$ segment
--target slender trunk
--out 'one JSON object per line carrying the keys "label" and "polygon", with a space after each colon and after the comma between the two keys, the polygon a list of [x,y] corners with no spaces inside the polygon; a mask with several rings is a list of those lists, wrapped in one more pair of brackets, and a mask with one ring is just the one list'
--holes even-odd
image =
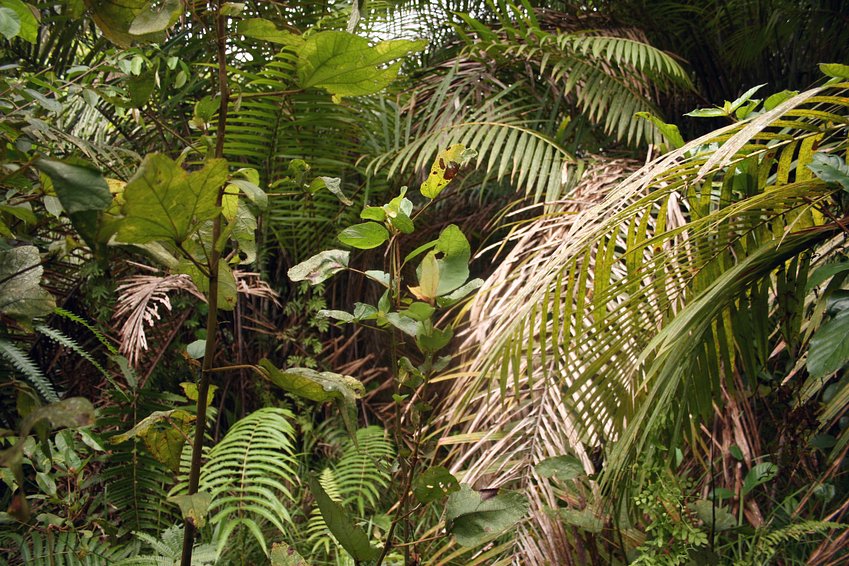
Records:
{"label": "slender trunk", "polygon": [[[188,495],[195,494],[198,490],[204,437],[206,425],[207,400],[218,329],[218,299],[219,283],[218,274],[220,258],[218,243],[221,233],[221,214],[213,220],[211,253],[209,259],[209,280],[208,311],[206,325],[206,343],[200,379],[198,386],[197,413],[188,486]],[[217,46],[217,57],[220,100],[216,135],[215,158],[223,157],[224,139],[229,99],[229,91],[226,70],[226,18],[221,15],[221,0],[217,0],[215,11],[215,30]],[[191,566],[193,547],[196,529],[191,522],[186,520],[181,561],[181,566]],[[217,205],[221,205],[222,192],[219,190]]]}

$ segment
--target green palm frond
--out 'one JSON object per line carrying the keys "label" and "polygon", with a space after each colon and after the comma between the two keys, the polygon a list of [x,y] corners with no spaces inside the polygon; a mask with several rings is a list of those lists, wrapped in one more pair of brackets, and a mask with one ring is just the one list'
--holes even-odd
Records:
{"label": "green palm frond", "polygon": [[[129,441],[111,445],[108,466],[104,466],[98,477],[106,499],[117,511],[117,520],[120,526],[128,531],[159,533],[178,520],[178,514],[175,506],[162,504],[169,494],[169,489],[175,482],[174,474],[163,464],[156,460],[144,446],[142,440],[136,437]],[[149,379],[143,388],[132,390],[130,396],[118,389],[112,392],[112,403],[103,409],[98,421],[98,426],[103,429],[113,431],[117,434],[131,429],[145,417],[157,411],[173,409],[173,395],[157,390]]]}
{"label": "green palm frond", "polygon": [[[674,447],[690,429],[689,422],[708,416],[738,366],[754,372],[774,349],[780,309],[773,301],[776,272],[786,271],[781,280],[798,279],[803,290],[810,253],[842,236],[841,224],[827,219],[835,190],[806,168],[815,150],[844,153],[849,115],[848,82],[802,92],[771,111],[700,138],[642,168],[617,186],[602,203],[577,214],[562,215],[564,228],[555,244],[537,245],[546,231],[536,224],[526,228],[530,251],[514,260],[512,275],[491,281],[478,300],[481,306],[474,325],[481,349],[471,368],[480,376],[456,388],[444,410],[467,436],[483,439],[459,460],[471,479],[486,473],[526,479],[538,456],[530,442],[544,443],[549,454],[576,453],[592,473],[585,447],[609,441],[602,485],[617,491],[625,490],[634,457],[651,458],[654,438]],[[734,338],[761,345],[762,359],[745,360]],[[542,432],[522,437],[536,425]]]}
{"label": "green palm frond", "polygon": [[35,389],[44,400],[48,402],[59,402],[59,397],[53,385],[44,374],[30,356],[13,343],[5,339],[0,339],[0,357],[4,358],[13,368],[21,373],[25,378]]}
{"label": "green palm frond", "polygon": [[23,540],[20,549],[20,555],[24,564],[36,566],[107,566],[115,563],[136,551],[137,547],[133,544],[115,547],[89,534],[82,534],[74,532],[54,532],[50,531],[44,534],[34,531]]}
{"label": "green palm frond", "polygon": [[[356,430],[356,443],[346,436],[342,442],[342,454],[338,461],[331,467],[324,468],[319,475],[319,481],[327,494],[346,508],[354,508],[356,516],[365,517],[369,511],[376,511],[379,507],[391,478],[390,467],[395,455],[395,451],[383,427],[373,425]],[[331,550],[334,546],[332,537],[320,512],[317,507],[312,509],[307,525],[304,532],[311,556],[316,556],[321,549],[327,557],[331,555]]]}
{"label": "green palm frond", "polygon": [[593,144],[582,136],[610,137],[635,145],[661,139],[653,124],[635,119],[635,112],[658,112],[652,101],[658,91],[691,86],[683,68],[669,55],[647,44],[642,36],[633,31],[583,32],[542,31],[531,8],[499,3],[499,25],[491,28],[465,14],[463,18],[476,35],[470,36],[463,25],[456,28],[466,41],[464,51],[416,77],[407,103],[387,106],[396,112],[383,119],[384,150],[369,163],[369,172],[393,175],[419,173],[427,167],[440,147],[459,142],[479,152],[476,170],[487,180],[506,180],[536,201],[554,201],[570,191],[583,171],[581,161],[567,148]]}
{"label": "green palm frond", "polygon": [[268,548],[261,524],[266,521],[283,534],[292,526],[291,517],[285,506],[286,501],[294,502],[294,497],[289,487],[296,476],[297,462],[294,456],[294,430],[289,421],[294,417],[288,410],[268,407],[258,410],[237,422],[211,451],[201,471],[200,490],[211,494],[212,502],[209,508],[210,524],[221,526],[217,534],[219,551],[225,547],[234,529],[241,525],[248,529],[267,554]]}
{"label": "green palm frond", "polygon": [[99,371],[107,380],[112,381],[112,377],[110,373],[85,349],[75,340],[60,330],[44,325],[36,325],[35,330],[48,338],[52,341],[72,351],[79,356],[87,361]]}

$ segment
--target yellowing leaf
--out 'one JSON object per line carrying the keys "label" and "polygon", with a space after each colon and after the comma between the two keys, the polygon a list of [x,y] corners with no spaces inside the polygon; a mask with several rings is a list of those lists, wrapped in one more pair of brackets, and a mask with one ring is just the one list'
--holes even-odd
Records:
{"label": "yellowing leaf", "polygon": [[421,186],[420,190],[423,195],[428,198],[433,199],[441,193],[454,177],[460,168],[477,155],[476,151],[468,149],[462,144],[455,144],[439,153],[431,168],[429,176]]}
{"label": "yellowing leaf", "polygon": [[181,514],[185,520],[199,529],[206,525],[206,516],[209,508],[212,502],[212,497],[210,493],[199,492],[192,495],[177,495],[168,498],[168,501],[177,504],[180,508]]}
{"label": "yellowing leaf", "polygon": [[128,432],[112,437],[111,442],[116,445],[137,437],[142,438],[151,455],[174,471],[179,469],[181,452],[195,416],[182,409],[176,409],[165,411],[156,411],[141,421]]}
{"label": "yellowing leaf", "polygon": [[436,256],[436,252],[430,251],[424,258],[421,265],[421,271],[419,277],[419,285],[414,293],[418,297],[433,300],[437,295],[440,277],[439,266]]}

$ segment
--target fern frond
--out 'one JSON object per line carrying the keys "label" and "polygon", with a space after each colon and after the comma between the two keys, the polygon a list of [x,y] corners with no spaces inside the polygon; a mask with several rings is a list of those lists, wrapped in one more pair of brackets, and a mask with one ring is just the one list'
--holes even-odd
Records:
{"label": "fern frond", "polygon": [[354,506],[360,516],[366,516],[366,509],[375,509],[384,494],[390,480],[389,468],[395,455],[394,449],[383,428],[373,425],[356,431],[357,443],[347,442],[341,458],[333,468],[335,483],[341,503],[345,506]]}
{"label": "fern frond", "polygon": [[[99,474],[105,497],[115,509],[120,526],[128,530],[151,533],[157,533],[178,520],[178,515],[174,506],[162,504],[168,495],[168,488],[174,484],[174,475],[168,468],[150,455],[138,438],[112,446],[109,459],[110,465],[104,467]],[[113,395],[117,403],[104,408],[99,421],[100,426],[108,430],[122,431],[130,429],[145,416],[160,410],[165,410],[171,407],[165,393],[156,390],[148,386],[135,391],[133,396],[128,401],[118,389]]]}
{"label": "fern frond", "polygon": [[72,351],[87,361],[93,366],[113,384],[117,387],[110,373],[86,350],[75,340],[59,330],[43,325],[37,325],[34,329],[54,342]]}
{"label": "fern frond", "polygon": [[49,531],[45,534],[33,531],[20,549],[22,559],[25,564],[35,566],[109,566],[138,550],[134,544],[122,547],[113,547],[97,538],[90,535],[82,535],[72,531],[68,532],[55,532]]}
{"label": "fern frond", "polygon": [[11,342],[4,339],[0,339],[0,357],[4,358],[18,371],[22,374],[27,381],[31,384],[44,400],[51,403],[59,401],[59,396],[50,382],[41,370],[28,355]]}
{"label": "fern frond", "polygon": [[90,331],[105,348],[112,354],[118,354],[118,350],[114,345],[101,331],[98,327],[74,313],[60,307],[54,308],[54,313],[60,316],[83,326]]}
{"label": "fern frond", "polygon": [[[115,566],[172,566],[179,563],[182,551],[183,537],[183,529],[181,525],[173,525],[166,530],[157,538],[147,533],[141,532],[133,533],[137,538],[147,544],[157,554],[136,556],[116,562]],[[210,544],[196,544],[193,549],[192,566],[210,566],[217,561],[218,555],[214,546]]]}
{"label": "fern frond", "polygon": [[268,547],[260,525],[264,520],[284,534],[292,521],[283,501],[295,501],[289,487],[296,476],[297,462],[294,456],[294,430],[289,421],[294,416],[287,410],[269,407],[258,410],[237,422],[210,452],[208,461],[203,466],[200,479],[200,490],[211,493],[212,501],[209,510],[210,523],[219,525],[217,546],[219,551],[226,546],[227,541],[235,528],[244,524],[267,554]]}
{"label": "fern frond", "polygon": [[769,531],[761,536],[757,537],[757,541],[752,549],[750,559],[752,564],[760,564],[769,563],[782,546],[786,552],[786,544],[791,541],[801,541],[806,538],[820,535],[833,530],[845,530],[849,525],[829,521],[813,520],[807,520],[791,524],[781,528]]}

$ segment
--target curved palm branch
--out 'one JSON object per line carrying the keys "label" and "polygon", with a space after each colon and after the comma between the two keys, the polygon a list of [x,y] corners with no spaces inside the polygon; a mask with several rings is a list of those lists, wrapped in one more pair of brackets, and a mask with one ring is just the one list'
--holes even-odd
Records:
{"label": "curved palm branch", "polygon": [[[807,167],[816,151],[845,153],[849,82],[806,91],[744,123],[734,124],[694,141],[644,167],[617,186],[602,203],[575,215],[563,215],[556,246],[533,234],[549,234],[536,222],[523,230],[530,241],[509,267],[513,275],[490,280],[478,300],[473,322],[480,351],[471,362],[474,377],[457,388],[445,404],[446,425],[458,425],[465,436],[490,441],[455,455],[454,466],[469,482],[493,473],[503,482],[515,477],[526,483],[534,482],[532,465],[547,457],[571,452],[580,456],[588,473],[596,471],[587,454],[588,447],[610,442],[601,485],[618,492],[627,488],[634,458],[659,457],[654,442],[678,445],[689,429],[697,437],[699,420],[710,416],[724,388],[733,389],[740,371],[753,375],[777,349],[801,349],[811,329],[800,319],[789,329],[781,321],[800,316],[808,268],[815,250],[831,250],[816,261],[835,253],[835,239],[844,239],[844,219],[834,218],[834,186],[816,178]],[[790,306],[784,296],[794,296],[796,307]]]}

